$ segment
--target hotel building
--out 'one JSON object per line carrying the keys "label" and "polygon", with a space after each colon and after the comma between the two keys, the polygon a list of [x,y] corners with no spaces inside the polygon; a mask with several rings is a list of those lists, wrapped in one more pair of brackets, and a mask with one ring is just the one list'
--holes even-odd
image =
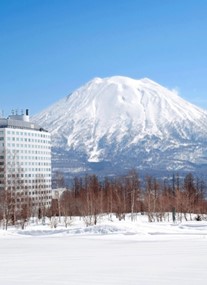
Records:
{"label": "hotel building", "polygon": [[41,127],[34,123],[30,122],[28,111],[26,109],[26,114],[18,115],[13,114],[6,118],[0,118],[0,191],[4,190],[14,194],[17,202],[23,204],[29,199],[31,205],[36,208],[49,207],[51,203],[51,138],[49,133]]}

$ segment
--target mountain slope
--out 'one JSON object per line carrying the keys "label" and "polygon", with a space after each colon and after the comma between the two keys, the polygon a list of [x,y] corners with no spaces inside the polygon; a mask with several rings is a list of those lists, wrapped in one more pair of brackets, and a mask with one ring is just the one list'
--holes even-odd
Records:
{"label": "mountain slope", "polygon": [[88,172],[95,165],[95,171],[99,168],[102,172],[111,173],[134,167],[141,169],[170,169],[174,170],[183,169],[193,169],[206,163],[207,113],[179,97],[176,93],[146,78],[139,80],[118,76],[107,78],[96,78],[74,92],[35,116],[34,120],[52,133],[54,158],[54,166],[64,168],[64,171],[78,171],[86,169]]}

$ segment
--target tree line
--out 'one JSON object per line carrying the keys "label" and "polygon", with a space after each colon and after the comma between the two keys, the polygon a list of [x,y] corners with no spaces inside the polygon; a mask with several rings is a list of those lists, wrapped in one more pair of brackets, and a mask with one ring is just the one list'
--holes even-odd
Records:
{"label": "tree line", "polygon": [[[74,178],[71,188],[63,192],[57,199],[53,199],[50,207],[46,208],[40,204],[34,206],[29,197],[24,197],[24,202],[20,203],[21,199],[12,192],[6,191],[0,191],[0,222],[3,228],[7,229],[8,225],[14,225],[19,224],[23,228],[31,217],[35,217],[42,220],[46,218],[52,219],[60,217],[64,217],[66,227],[73,216],[78,216],[82,217],[87,225],[97,224],[100,214],[115,214],[119,220],[124,219],[126,214],[129,213],[132,221],[136,219],[137,213],[146,214],[149,222],[169,220],[171,219],[180,221],[194,218],[196,213],[196,219],[198,220],[206,218],[207,212],[207,204],[205,183],[200,179],[189,173],[181,179],[178,174],[173,175],[171,179],[158,179],[152,176],[147,176],[142,180],[136,171],[132,170],[125,176],[100,180],[96,175],[87,175],[84,177],[78,177]],[[60,186],[64,187],[64,180],[62,176],[59,176]]]}
{"label": "tree line", "polygon": [[198,178],[195,178],[190,172],[182,179],[177,175],[173,175],[172,179],[167,179],[159,180],[151,176],[146,176],[144,180],[141,180],[137,172],[132,169],[126,176],[112,179],[106,178],[101,182],[96,175],[85,176],[84,178],[75,178],[73,184],[71,191],[66,191],[61,195],[60,199],[52,204],[52,208],[53,212],[59,213],[64,216],[75,216],[91,217],[92,223],[96,224],[99,214],[106,214],[115,213],[120,220],[124,218],[126,213],[130,213],[132,220],[136,218],[137,213],[147,214],[149,222],[158,221],[162,221],[171,215],[173,219],[181,220],[183,219],[187,220],[189,215],[191,220],[193,214],[197,214],[198,219],[207,214],[207,203],[204,182]]}

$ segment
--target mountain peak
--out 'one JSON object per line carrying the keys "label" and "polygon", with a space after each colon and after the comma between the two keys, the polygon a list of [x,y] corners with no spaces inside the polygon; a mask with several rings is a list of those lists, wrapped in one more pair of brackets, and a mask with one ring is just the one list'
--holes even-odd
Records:
{"label": "mountain peak", "polygon": [[148,84],[154,84],[159,85],[159,84],[152,80],[146,77],[147,78],[139,79],[134,79],[126,76],[116,75],[114,76],[102,78],[98,77],[93,78],[88,84],[97,84],[101,83],[108,84],[114,83],[115,84],[122,84],[134,86],[133,85],[137,86],[141,83]]}
{"label": "mountain peak", "polygon": [[100,83],[104,82],[105,84],[108,83],[126,84],[133,85],[138,85],[140,83],[148,84],[152,84],[156,85],[161,86],[161,85],[154,81],[146,77],[145,77],[141,79],[135,79],[125,76],[120,75],[116,75],[114,76],[102,78],[98,77],[93,78],[90,82],[89,80],[89,84],[92,83]]}

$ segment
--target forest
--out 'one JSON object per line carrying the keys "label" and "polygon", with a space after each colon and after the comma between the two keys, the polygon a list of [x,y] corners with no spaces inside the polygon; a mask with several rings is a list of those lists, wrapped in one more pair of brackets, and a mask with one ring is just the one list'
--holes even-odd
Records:
{"label": "forest", "polygon": [[[19,196],[15,195],[13,191],[4,190],[0,192],[0,222],[1,228],[6,229],[11,225],[17,225],[24,229],[30,218],[34,217],[43,220],[47,217],[52,221],[56,217],[64,217],[66,227],[70,224],[70,219],[74,216],[79,216],[84,219],[86,226],[97,224],[100,214],[115,214],[119,220],[124,219],[126,214],[130,214],[132,222],[136,218],[137,212],[147,216],[149,222],[160,222],[168,220],[179,221],[190,219],[203,220],[207,218],[207,210],[206,189],[204,181],[196,177],[191,173],[186,174],[185,177],[180,178],[178,174],[174,175],[170,178],[160,179],[151,176],[147,176],[140,180],[139,174],[135,170],[131,170],[126,176],[111,178],[106,178],[102,181],[95,175],[89,175],[74,178],[72,187],[66,190],[60,195],[51,201],[51,206],[46,208],[41,205],[41,198],[38,203],[34,204],[29,196],[26,197],[24,192]],[[56,179],[58,187],[64,187],[64,180],[63,176],[59,174]]]}

